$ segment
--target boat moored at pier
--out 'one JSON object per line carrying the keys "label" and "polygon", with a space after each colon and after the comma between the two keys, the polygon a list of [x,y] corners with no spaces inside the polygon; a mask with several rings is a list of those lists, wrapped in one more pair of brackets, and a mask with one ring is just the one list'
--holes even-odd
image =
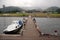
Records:
{"label": "boat moored at pier", "polygon": [[20,21],[16,20],[18,21],[13,21],[12,24],[7,27],[3,32],[3,33],[8,34],[13,34],[17,33],[22,29],[23,25],[23,21],[19,20]]}

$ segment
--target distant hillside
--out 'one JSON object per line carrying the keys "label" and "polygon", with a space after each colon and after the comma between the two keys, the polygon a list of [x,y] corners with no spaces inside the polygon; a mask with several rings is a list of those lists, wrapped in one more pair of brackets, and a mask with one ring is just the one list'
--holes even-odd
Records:
{"label": "distant hillside", "polygon": [[0,8],[0,12],[21,12],[23,10],[21,8],[12,6],[8,6],[10,7]]}
{"label": "distant hillside", "polygon": [[60,8],[55,11],[58,12],[60,15]]}
{"label": "distant hillside", "polygon": [[50,7],[46,9],[46,11],[53,12],[54,12],[60,8],[55,6],[54,7]]}

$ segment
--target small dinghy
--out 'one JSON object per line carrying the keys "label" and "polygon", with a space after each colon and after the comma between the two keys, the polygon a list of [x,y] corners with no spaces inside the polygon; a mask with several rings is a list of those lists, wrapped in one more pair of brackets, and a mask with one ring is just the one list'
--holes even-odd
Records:
{"label": "small dinghy", "polygon": [[3,33],[8,34],[13,34],[17,33],[22,29],[23,23],[20,19],[19,21],[13,21],[12,24],[7,27],[3,32]]}

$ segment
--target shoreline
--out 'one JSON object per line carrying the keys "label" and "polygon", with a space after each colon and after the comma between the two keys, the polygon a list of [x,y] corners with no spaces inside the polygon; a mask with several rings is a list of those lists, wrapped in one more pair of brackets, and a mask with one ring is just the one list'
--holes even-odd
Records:
{"label": "shoreline", "polygon": [[52,14],[40,13],[20,13],[18,14],[14,13],[8,14],[10,13],[3,13],[5,14],[1,13],[0,16],[1,17],[28,17],[30,15],[33,17],[44,18],[60,18],[60,14]]}
{"label": "shoreline", "polygon": [[[27,16],[0,16],[1,17],[29,17]],[[37,18],[60,18],[60,17],[34,17]]]}

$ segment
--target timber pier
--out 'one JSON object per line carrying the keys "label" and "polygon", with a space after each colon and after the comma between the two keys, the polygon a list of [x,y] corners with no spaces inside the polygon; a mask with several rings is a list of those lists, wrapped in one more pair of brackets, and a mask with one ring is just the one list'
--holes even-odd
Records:
{"label": "timber pier", "polygon": [[42,36],[38,26],[34,23],[33,18],[30,16],[29,16],[25,25],[24,27],[23,25],[22,32],[21,30],[20,34],[0,34],[0,40],[60,40],[60,37],[56,36]]}

